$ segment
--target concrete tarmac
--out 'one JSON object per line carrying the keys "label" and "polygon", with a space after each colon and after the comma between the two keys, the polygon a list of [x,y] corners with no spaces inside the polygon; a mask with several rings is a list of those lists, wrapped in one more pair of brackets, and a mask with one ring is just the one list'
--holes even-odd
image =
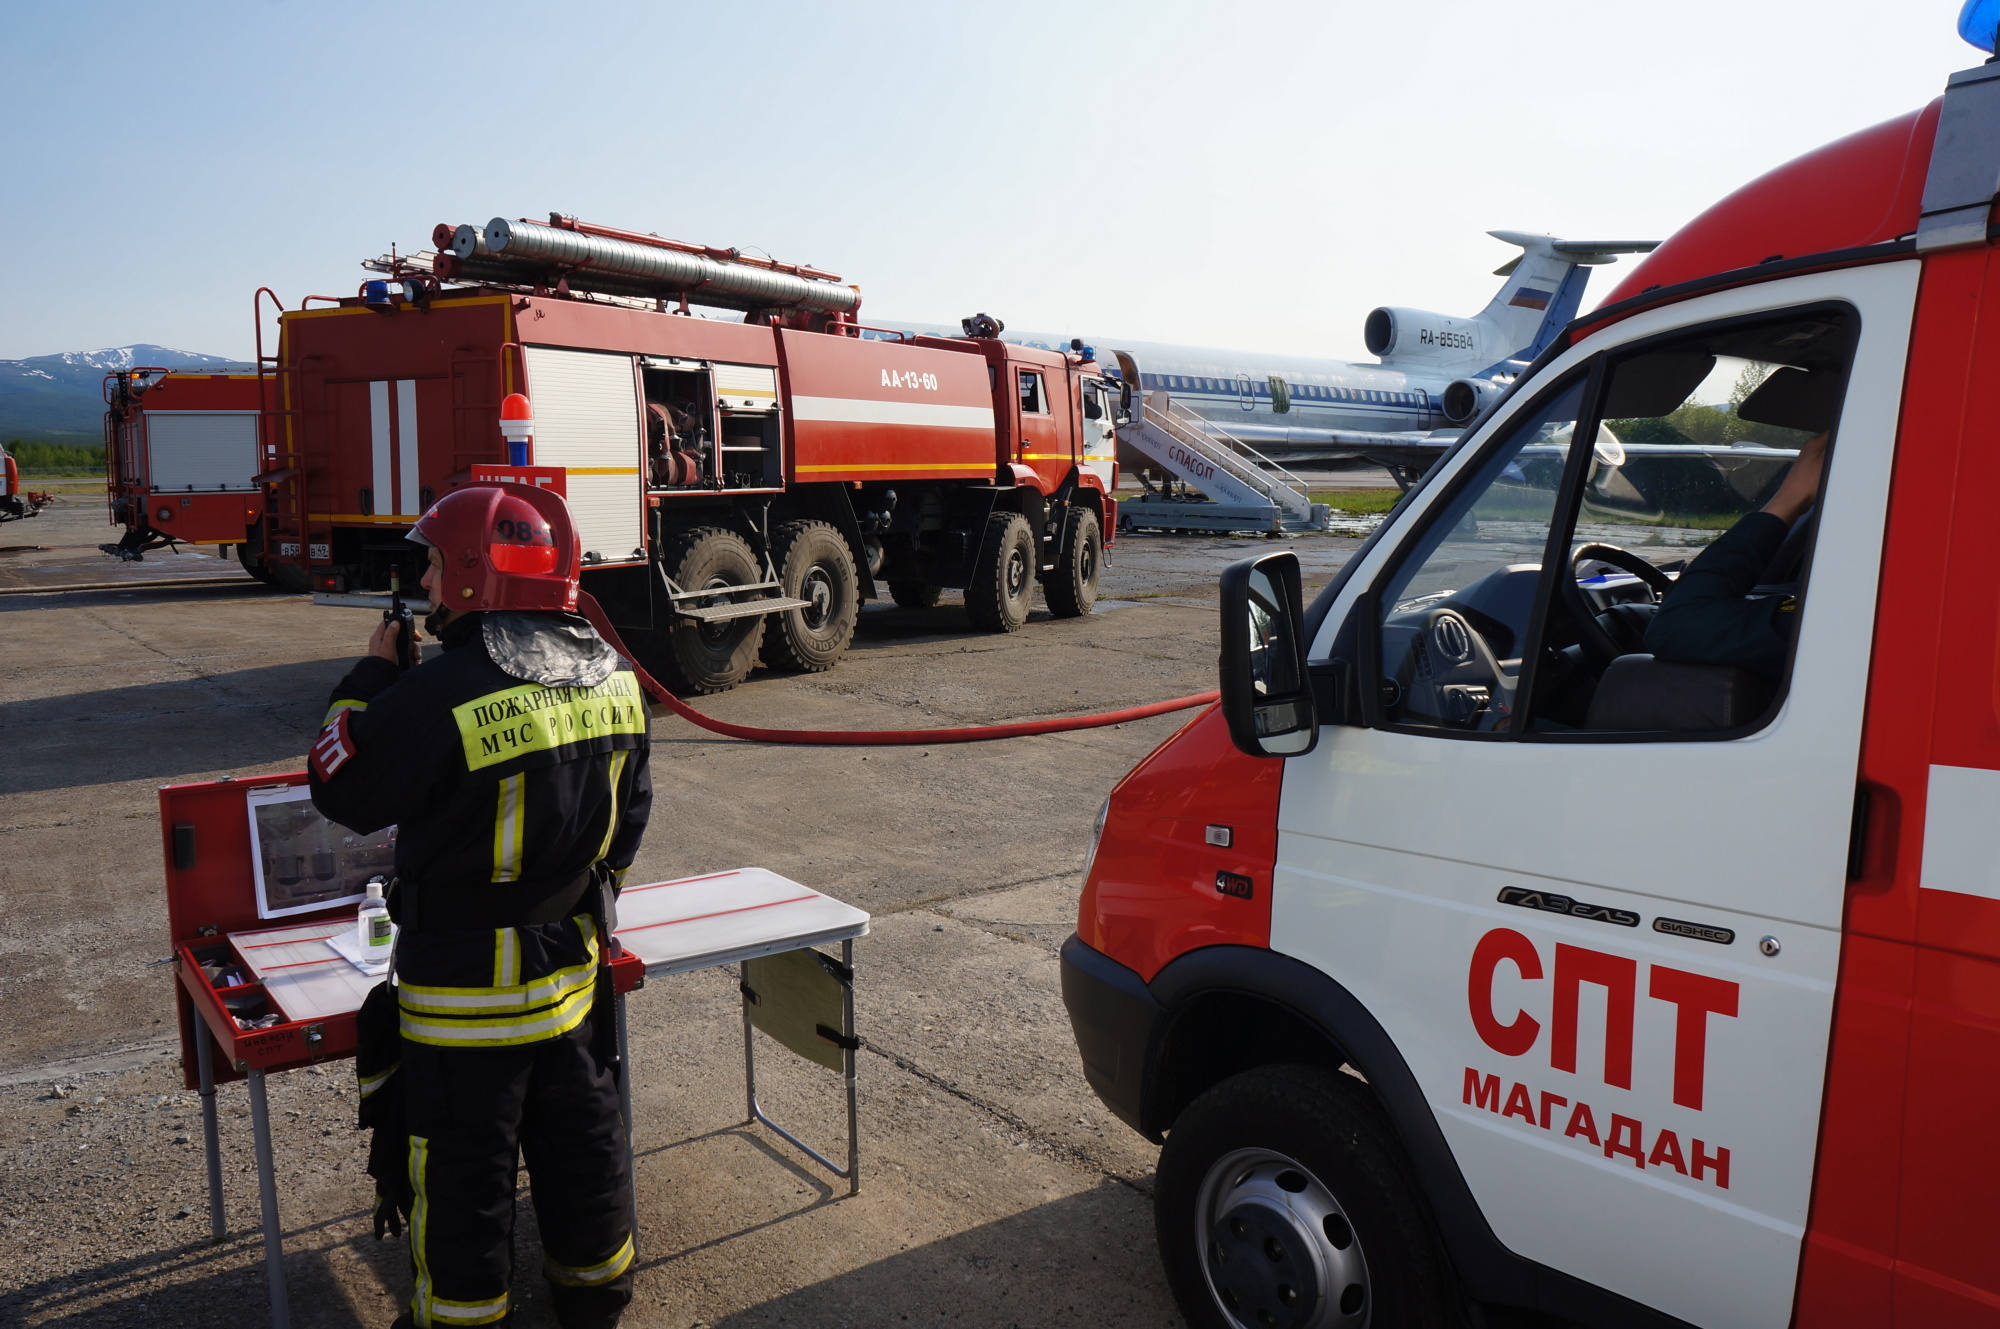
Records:
{"label": "concrete tarmac", "polygon": [[[1149,1208],[1154,1149],[1104,1110],[1084,1083],[1058,992],[1056,949],[1074,927],[1081,859],[1097,807],[1114,782],[1187,715],[1080,733],[940,748],[775,748],[733,743],[669,717],[654,723],[655,810],[634,882],[760,864],[872,911],[875,927],[857,946],[863,1188],[855,1199],[744,1117],[739,1003],[730,970],[652,982],[631,998],[641,1227],[634,1327],[1178,1324],[1158,1267]],[[166,783],[297,769],[331,688],[364,642],[373,615],[271,593],[245,580],[237,585],[0,596],[0,1003],[0,1324],[250,1326],[264,1323],[264,1285],[244,1086],[221,1090],[229,1239],[208,1243],[198,1107],[176,1064],[155,787]],[[960,609],[868,608],[852,653],[826,675],[759,675],[701,708],[737,722],[836,729],[946,726],[1107,709],[1213,687],[1215,576],[1230,560],[1281,546],[1268,540],[1121,538],[1095,615],[995,637],[971,632]],[[410,1286],[404,1242],[373,1240],[350,1064],[271,1077],[294,1326],[388,1325]],[[0,578],[0,590],[227,569],[208,552],[119,565],[97,555],[102,510],[79,500],[0,530],[0,544],[42,543]],[[766,1110],[828,1151],[843,1146],[838,1078],[766,1045]],[[524,1181],[516,1248],[520,1327],[553,1326],[540,1278],[530,1188]],[[1353,552],[1355,540],[1299,539],[1314,587]]]}

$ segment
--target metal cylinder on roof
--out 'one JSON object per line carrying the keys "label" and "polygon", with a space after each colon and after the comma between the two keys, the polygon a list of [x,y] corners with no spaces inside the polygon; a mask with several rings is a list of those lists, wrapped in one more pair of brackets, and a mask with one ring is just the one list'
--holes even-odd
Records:
{"label": "metal cylinder on roof", "polygon": [[[489,282],[527,286],[552,285],[554,280],[550,267],[545,264],[510,262],[492,255],[463,258],[451,253],[440,253],[433,261],[433,272],[443,280],[467,282]],[[568,274],[569,289],[640,299],[659,299],[662,294],[661,287],[640,280],[584,270]]]}
{"label": "metal cylinder on roof", "polygon": [[572,287],[585,286],[594,274],[640,282],[660,293],[684,294],[698,302],[740,308],[783,308],[825,313],[850,313],[860,306],[860,293],[849,286],[748,265],[715,260],[702,255],[633,243],[530,222],[493,218],[482,235],[490,255],[510,261],[565,269]]}

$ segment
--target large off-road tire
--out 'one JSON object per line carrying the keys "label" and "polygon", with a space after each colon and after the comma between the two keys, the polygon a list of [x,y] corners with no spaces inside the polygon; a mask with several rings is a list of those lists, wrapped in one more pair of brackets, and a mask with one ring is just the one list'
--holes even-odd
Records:
{"label": "large off-road tire", "polygon": [[854,558],[844,538],[828,522],[796,521],[781,526],[776,533],[773,553],[782,597],[806,600],[809,606],[768,615],[762,645],[762,658],[767,667],[818,673],[832,667],[851,643],[859,612],[859,585]]}
{"label": "large off-road tire", "polygon": [[934,608],[940,601],[940,587],[919,581],[896,580],[888,583],[891,597],[895,604],[903,608],[920,609]]}
{"label": "large off-road tire", "polygon": [[1184,1110],[1173,1126],[1159,1161],[1155,1204],[1157,1237],[1169,1282],[1191,1329],[1346,1329],[1428,1329],[1461,1324],[1455,1285],[1409,1167],[1390,1126],[1364,1084],[1349,1076],[1317,1066],[1279,1065],[1246,1072],[1211,1088]]}
{"label": "large off-road tire", "polygon": [[[649,632],[636,633],[635,647],[647,669],[675,690],[688,695],[724,692],[744,680],[756,664],[766,616],[752,615],[708,624],[675,616]],[[684,532],[673,541],[666,553],[666,565],[675,582],[685,591],[756,583],[765,580],[756,559],[743,537],[725,529],[705,526]],[[721,595],[688,603],[699,606],[731,602],[731,596]]]}
{"label": "large off-road tire", "polygon": [[1027,520],[1017,513],[1002,512],[989,515],[965,591],[965,607],[974,626],[985,631],[1013,632],[1027,622],[1036,583],[1037,559],[1036,543]]}
{"label": "large off-road tire", "polygon": [[1058,551],[1055,568],[1044,576],[1043,584],[1044,595],[1052,617],[1063,618],[1088,615],[1097,599],[1103,559],[1102,528],[1095,513],[1078,507],[1065,523],[1063,547]]}
{"label": "large off-road tire", "polygon": [[254,543],[247,541],[236,546],[238,561],[252,577],[283,592],[298,594],[309,594],[312,589],[310,574],[304,569],[290,563],[274,563],[264,559]]}

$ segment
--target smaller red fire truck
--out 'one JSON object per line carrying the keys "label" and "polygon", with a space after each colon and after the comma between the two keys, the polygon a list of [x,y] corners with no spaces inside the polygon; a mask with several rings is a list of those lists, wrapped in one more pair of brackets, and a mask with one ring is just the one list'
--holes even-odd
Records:
{"label": "smaller red fire truck", "polygon": [[0,522],[22,519],[35,516],[52,500],[49,494],[26,490],[23,485],[17,459],[0,445]]}
{"label": "smaller red fire truck", "polygon": [[[757,662],[792,670],[825,670],[848,648],[861,602],[887,590],[901,606],[935,606],[941,587],[961,588],[974,626],[1008,632],[1026,622],[1038,580],[1054,616],[1088,613],[1115,523],[1113,437],[1118,402],[1087,347],[1052,352],[1003,343],[997,319],[966,319],[964,338],[880,334],[854,322],[860,294],[826,273],[559,217],[437,229],[428,272],[388,262],[389,278],[365,283],[357,296],[283,314],[260,476],[270,505],[259,532],[263,556],[329,598],[381,592],[395,570],[412,586],[421,566],[403,535],[433,499],[491,464],[560,468],[585,549],[583,580],[652,671],[687,692],[715,692],[740,682]],[[532,439],[516,458],[502,432],[501,401],[516,393],[532,402]],[[742,321],[690,315],[689,303],[742,311]]]}
{"label": "smaller red fire truck", "polygon": [[[1077,933],[1063,948],[1063,989],[1087,1077],[1109,1107],[1162,1147],[1156,1188],[1157,1238],[1179,1304],[1197,1329],[1520,1324],[1519,1307],[1585,1326],[1943,1328],[2000,1324],[2000,604],[1993,593],[2000,423],[1986,396],[2000,371],[2000,282],[2000,63],[1957,73],[1931,106],[1809,152],[1724,198],[1662,244],[1600,308],[1572,323],[1395,510],[1308,609],[1289,553],[1238,564],[1223,578],[1221,701],[1167,741],[1115,787],[1091,845]],[[1989,48],[2000,5],[1981,0],[1980,41]]]}
{"label": "smaller red fire truck", "polygon": [[190,373],[155,367],[137,367],[106,375],[104,441],[111,521],[126,528],[121,540],[101,546],[107,553],[129,561],[140,561],[146,552],[176,544],[234,546],[245,569],[260,579],[297,591],[308,589],[303,578],[262,562],[256,528],[265,505],[255,478],[258,472],[257,430],[271,384],[247,373]]}

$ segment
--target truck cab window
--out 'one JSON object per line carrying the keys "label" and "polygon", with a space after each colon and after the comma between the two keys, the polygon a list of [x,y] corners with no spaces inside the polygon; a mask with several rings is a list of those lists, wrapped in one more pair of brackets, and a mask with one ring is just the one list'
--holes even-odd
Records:
{"label": "truck cab window", "polygon": [[1020,408],[1024,414],[1047,414],[1048,410],[1044,394],[1041,374],[1028,371],[1019,371],[1019,384]]}
{"label": "truck cab window", "polygon": [[1380,693],[1384,718],[1393,724],[1460,731],[1505,732],[1514,724],[1516,693],[1546,547],[1586,387],[1579,377],[1524,412],[1497,446],[1490,446],[1402,556],[1380,591]]}

